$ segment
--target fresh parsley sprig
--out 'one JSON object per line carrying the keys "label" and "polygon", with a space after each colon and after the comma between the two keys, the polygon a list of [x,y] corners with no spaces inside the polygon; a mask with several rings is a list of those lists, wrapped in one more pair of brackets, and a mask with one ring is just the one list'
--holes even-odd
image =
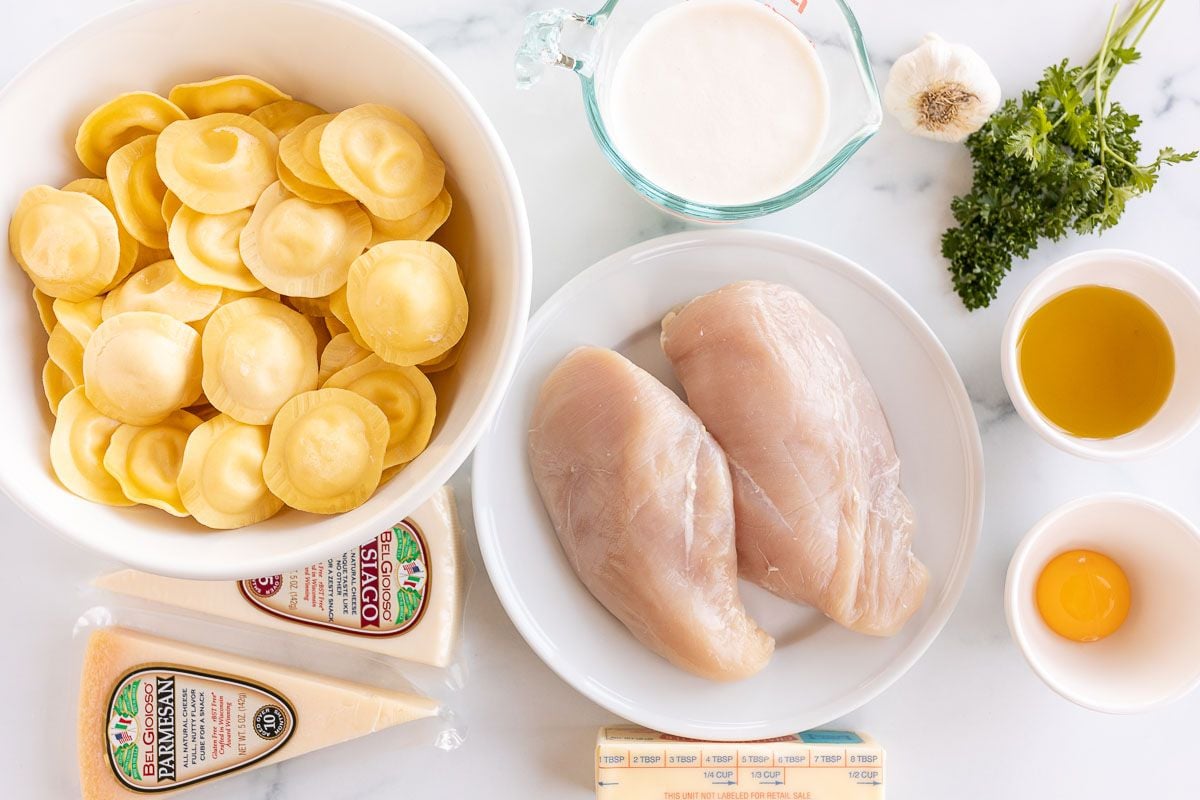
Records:
{"label": "fresh parsley sprig", "polygon": [[1129,200],[1154,188],[1162,166],[1194,160],[1198,152],[1181,153],[1165,146],[1152,161],[1139,162],[1140,144],[1135,136],[1142,119],[1108,98],[1112,82],[1123,67],[1140,59],[1137,46],[1166,0],[1137,0],[1125,19],[1117,26],[1117,7],[1113,9],[1100,50],[1086,66],[1070,66],[1068,59],[1047,68],[1036,88],[1004,103],[982,128],[965,141],[975,168],[972,191],[951,201],[956,226],[943,233],[942,252],[949,261],[955,289],[969,310],[988,306],[1015,259],[1027,257],[1042,239],[1059,240],[1070,232],[1087,233],[1105,230],[1117,224]]}

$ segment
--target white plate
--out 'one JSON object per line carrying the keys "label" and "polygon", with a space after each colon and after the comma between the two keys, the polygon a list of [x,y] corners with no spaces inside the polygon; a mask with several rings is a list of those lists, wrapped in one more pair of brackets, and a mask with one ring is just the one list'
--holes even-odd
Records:
{"label": "white plate", "polygon": [[[507,613],[537,654],[566,681],[607,710],[656,730],[700,739],[741,740],[772,737],[825,724],[871,700],[912,666],[946,623],[962,591],[983,516],[983,470],[981,444],[969,399],[951,360],[927,326],[897,294],[863,268],[813,244],[763,232],[721,230],[676,234],[634,246],[595,264],[556,293],[533,318],[514,381],[474,458],[473,490],[477,532],[488,572]],[[526,451],[527,425],[539,386],[556,362],[574,347],[589,344],[613,347],[678,391],[658,344],[659,320],[671,307],[731,282],[753,278],[796,286],[842,328],[877,392],[890,422],[902,463],[902,485],[917,513],[915,550],[932,574],[924,605],[899,634],[886,640],[850,633],[813,610],[790,604],[742,581],[742,594],[751,613],[778,642],[769,666],[751,679],[731,684],[714,683],[685,673],[643,647],[583,587],[566,561],[529,473]]]}

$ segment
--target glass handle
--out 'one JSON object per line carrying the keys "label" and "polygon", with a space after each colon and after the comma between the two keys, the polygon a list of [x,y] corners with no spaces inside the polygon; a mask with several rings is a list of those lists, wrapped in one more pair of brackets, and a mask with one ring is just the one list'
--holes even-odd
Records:
{"label": "glass handle", "polygon": [[[574,71],[581,71],[583,67],[582,51],[586,51],[595,30],[592,18],[563,9],[553,9],[545,11],[532,13],[527,18],[521,42],[516,54],[515,65],[517,84],[519,88],[528,88],[541,79],[547,66],[558,66]],[[583,46],[573,54],[568,52],[565,43],[569,40]]]}

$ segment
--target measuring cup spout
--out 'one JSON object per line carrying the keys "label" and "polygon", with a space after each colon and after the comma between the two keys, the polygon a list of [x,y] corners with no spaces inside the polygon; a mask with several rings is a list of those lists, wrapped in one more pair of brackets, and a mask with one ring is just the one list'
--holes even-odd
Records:
{"label": "measuring cup spout", "polygon": [[515,68],[518,88],[528,88],[541,79],[547,66],[558,66],[577,72],[583,72],[586,67],[592,36],[595,32],[594,16],[587,16],[559,8],[530,14],[527,18],[521,41],[516,53]]}

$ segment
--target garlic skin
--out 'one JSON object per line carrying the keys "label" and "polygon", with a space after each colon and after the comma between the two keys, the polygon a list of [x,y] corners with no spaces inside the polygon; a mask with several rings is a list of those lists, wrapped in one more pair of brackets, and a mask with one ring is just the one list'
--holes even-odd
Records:
{"label": "garlic skin", "polygon": [[948,43],[935,34],[929,33],[916,49],[900,57],[891,69],[884,93],[884,104],[908,132],[941,141],[960,142],[980,128],[997,108],[1001,100],[1001,90],[998,82],[985,62],[973,49],[965,45]]}

